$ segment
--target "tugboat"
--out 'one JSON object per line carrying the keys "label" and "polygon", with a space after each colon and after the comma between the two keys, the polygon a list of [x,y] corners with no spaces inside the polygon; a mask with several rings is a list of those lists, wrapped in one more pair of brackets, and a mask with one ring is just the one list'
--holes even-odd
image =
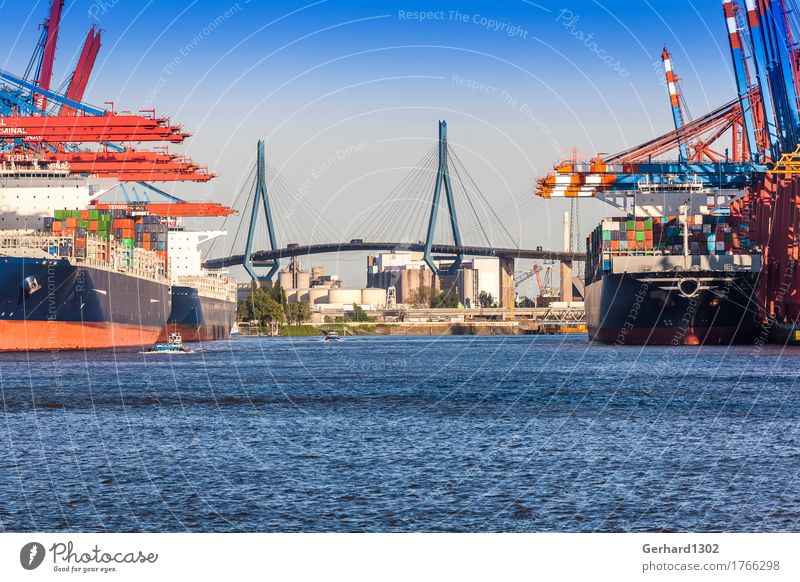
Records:
{"label": "tugboat", "polygon": [[324,338],[325,343],[326,342],[335,342],[340,340],[340,336],[339,335],[335,330],[332,330],[327,332]]}
{"label": "tugboat", "polygon": [[157,343],[144,353],[172,354],[179,353],[191,353],[191,350],[183,345],[181,334],[173,331],[169,336],[167,343]]}

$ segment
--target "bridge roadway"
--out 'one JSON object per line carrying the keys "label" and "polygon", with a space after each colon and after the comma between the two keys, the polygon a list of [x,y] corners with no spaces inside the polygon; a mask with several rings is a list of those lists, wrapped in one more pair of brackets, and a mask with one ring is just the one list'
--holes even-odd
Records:
{"label": "bridge roadway", "polygon": [[[252,253],[253,265],[261,266],[277,259],[329,253],[366,251],[401,252],[407,251],[416,252],[423,252],[425,248],[424,243],[395,243],[367,242],[355,240],[347,243],[327,243],[308,245],[299,245],[273,250],[256,251]],[[434,244],[431,249],[434,254],[497,257],[512,259],[524,259],[580,262],[585,260],[585,254],[562,251],[535,249],[497,248],[473,246],[462,246]],[[205,268],[214,269],[243,264],[244,254],[205,260]]]}

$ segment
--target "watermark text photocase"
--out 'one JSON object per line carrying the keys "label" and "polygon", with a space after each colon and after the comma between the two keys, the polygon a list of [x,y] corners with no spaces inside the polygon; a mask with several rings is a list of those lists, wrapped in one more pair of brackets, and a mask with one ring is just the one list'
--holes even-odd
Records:
{"label": "watermark text photocase", "polygon": [[575,14],[569,9],[564,8],[559,11],[556,22],[561,24],[574,38],[581,42],[594,54],[603,62],[622,77],[627,77],[630,73],[620,60],[609,54],[605,49],[601,48],[596,39],[594,33],[587,33],[577,27],[577,25],[580,20],[580,16]]}

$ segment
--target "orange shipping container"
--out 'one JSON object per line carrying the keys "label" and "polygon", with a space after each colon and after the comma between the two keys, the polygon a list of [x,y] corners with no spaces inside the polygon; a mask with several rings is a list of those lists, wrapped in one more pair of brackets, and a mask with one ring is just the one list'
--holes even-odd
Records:
{"label": "orange shipping container", "polygon": [[62,222],[60,221],[54,221],[52,227],[52,229],[54,233],[58,233],[62,232]]}
{"label": "orange shipping container", "polygon": [[89,220],[90,216],[89,210],[81,210],[80,213],[80,220]]}
{"label": "orange shipping container", "polygon": [[77,228],[78,219],[74,218],[67,218],[66,223],[67,228],[73,228],[71,229]]}
{"label": "orange shipping container", "polygon": [[92,231],[97,231],[98,229],[98,221],[96,220],[90,220],[89,223],[89,230]]}

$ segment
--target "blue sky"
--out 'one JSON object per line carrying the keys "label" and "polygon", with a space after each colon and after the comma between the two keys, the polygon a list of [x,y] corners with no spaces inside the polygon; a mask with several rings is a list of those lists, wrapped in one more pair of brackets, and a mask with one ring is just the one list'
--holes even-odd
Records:
{"label": "blue sky", "polygon": [[[93,104],[114,101],[118,109],[152,108],[182,124],[195,135],[178,148],[220,175],[208,185],[177,185],[174,190],[184,196],[231,202],[253,160],[256,139],[266,137],[269,160],[317,207],[325,207],[331,223],[345,231],[394,187],[432,144],[440,117],[449,120],[450,140],[495,209],[518,214],[509,222],[524,245],[557,246],[564,203],[527,197],[535,179],[575,147],[583,154],[617,151],[669,130],[672,118],[659,67],[661,47],[670,46],[692,115],[699,115],[735,96],[720,2],[652,1],[359,2],[332,0],[318,2],[67,0],[55,72],[56,83],[70,71],[90,24],[104,29],[103,47],[85,99]],[[3,69],[21,73],[29,58],[49,1],[16,2],[0,1],[6,34],[0,48]],[[363,285],[363,256],[320,260],[330,268],[340,270],[352,285]],[[581,217],[584,236],[607,211],[602,203],[589,200],[582,205]],[[315,178],[313,171],[342,148],[359,148]]]}

